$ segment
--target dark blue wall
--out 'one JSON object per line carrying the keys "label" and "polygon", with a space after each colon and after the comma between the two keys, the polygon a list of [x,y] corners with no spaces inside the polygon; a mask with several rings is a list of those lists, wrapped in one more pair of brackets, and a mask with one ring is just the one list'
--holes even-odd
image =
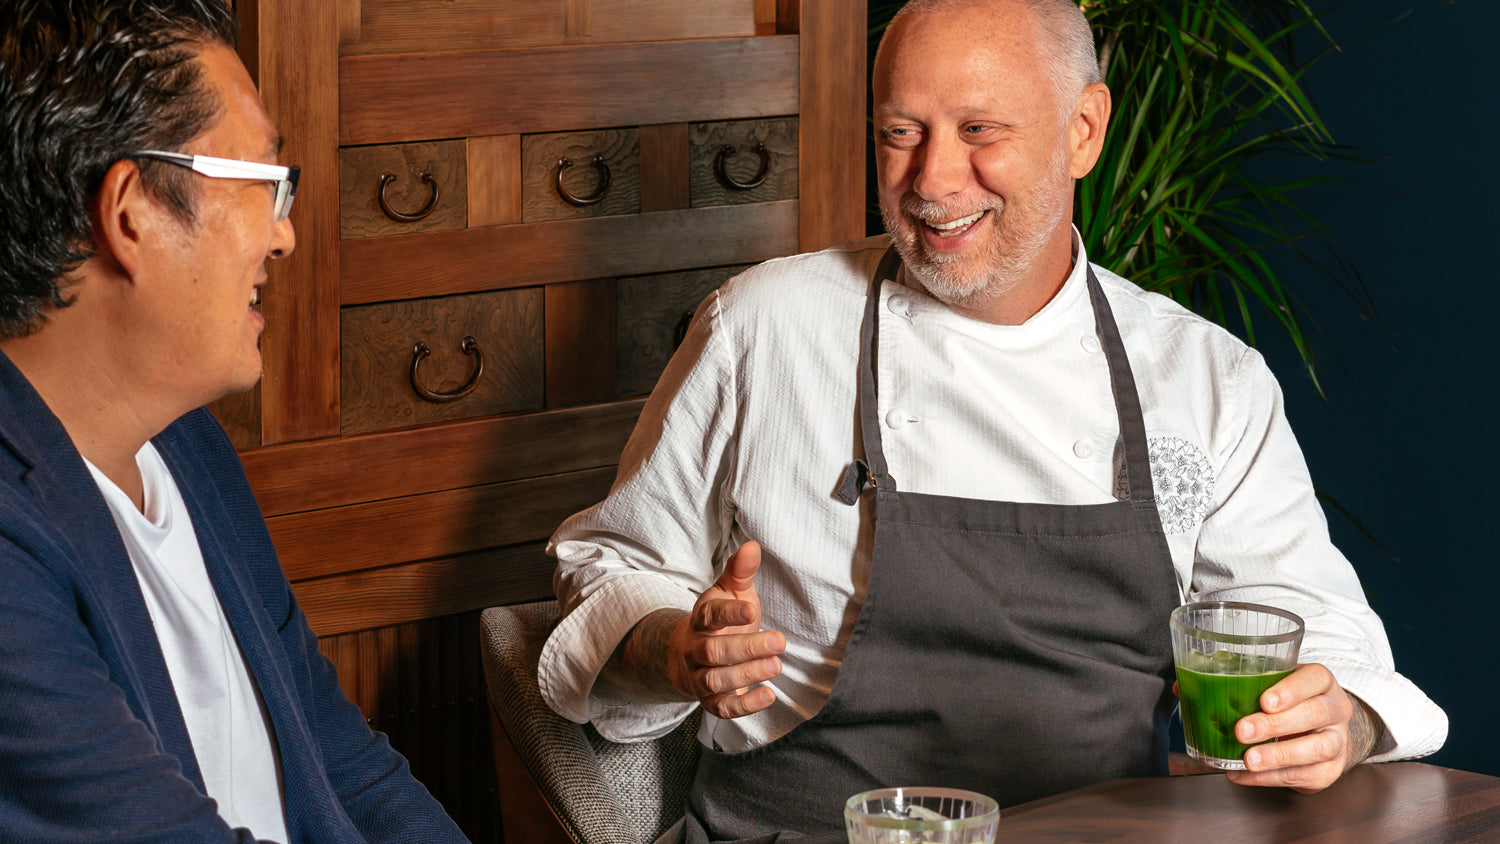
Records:
{"label": "dark blue wall", "polygon": [[1490,533],[1500,527],[1495,488],[1500,452],[1495,419],[1500,400],[1493,320],[1500,305],[1495,266],[1496,141],[1500,118],[1493,33],[1500,29],[1500,4],[1489,0],[1350,0],[1328,14],[1327,25],[1344,48],[1315,65],[1308,83],[1337,140],[1378,162],[1335,164],[1329,171],[1354,181],[1318,188],[1306,204],[1330,228],[1374,295],[1383,330],[1313,278],[1300,287],[1328,335],[1327,399],[1319,398],[1288,348],[1269,344],[1264,349],[1286,391],[1288,410],[1315,479],[1387,547],[1383,552],[1338,514],[1329,513],[1335,539],[1353,561],[1386,624],[1399,670],[1417,682],[1451,717],[1449,744],[1429,761],[1500,776],[1500,735],[1494,726],[1497,685],[1483,661],[1500,650],[1500,575]]}

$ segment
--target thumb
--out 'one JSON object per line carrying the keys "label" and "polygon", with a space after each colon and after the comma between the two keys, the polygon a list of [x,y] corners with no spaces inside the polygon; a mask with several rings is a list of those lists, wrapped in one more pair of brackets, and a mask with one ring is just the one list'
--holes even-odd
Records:
{"label": "thumb", "polygon": [[718,581],[720,587],[732,593],[754,592],[754,579],[761,563],[761,549],[757,542],[752,540],[744,543],[726,563],[724,571]]}

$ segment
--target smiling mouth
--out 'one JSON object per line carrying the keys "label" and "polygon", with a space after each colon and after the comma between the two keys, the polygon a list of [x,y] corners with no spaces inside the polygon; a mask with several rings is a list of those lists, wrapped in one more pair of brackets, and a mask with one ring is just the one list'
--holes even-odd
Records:
{"label": "smiling mouth", "polygon": [[249,307],[252,309],[259,310],[260,302],[260,287],[253,287],[249,302]]}
{"label": "smiling mouth", "polygon": [[934,232],[940,237],[945,238],[957,236],[965,232],[983,217],[988,211],[980,211],[968,216],[941,223],[923,221],[923,225]]}

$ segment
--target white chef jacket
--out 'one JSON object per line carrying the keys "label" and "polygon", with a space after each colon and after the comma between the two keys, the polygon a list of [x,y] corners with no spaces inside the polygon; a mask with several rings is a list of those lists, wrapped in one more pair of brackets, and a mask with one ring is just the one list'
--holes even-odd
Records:
{"label": "white chef jacket", "polygon": [[[771,708],[728,721],[705,714],[700,740],[730,753],[761,746],[816,714],[829,695],[864,597],[874,536],[872,496],[851,507],[833,497],[840,477],[859,452],[856,401],[860,331],[868,283],[890,239],[881,236],[755,266],[707,297],[642,413],[607,499],[565,521],[548,546],[559,562],[553,583],[565,615],[545,646],[538,671],[542,694],[555,711],[616,741],[647,740],[672,730],[697,704],[633,701],[602,672],[614,648],[638,621],[658,608],[690,609],[740,543],[753,539],[763,546],[757,581],[764,629],[780,630],[788,641]],[[1307,621],[1301,661],[1321,663],[1383,718],[1388,732],[1374,762],[1432,754],[1447,737],[1447,717],[1413,684],[1396,672],[1382,623],[1367,605],[1353,568],[1331,542],[1303,457],[1285,418],[1279,387],[1260,355],[1228,332],[1165,298],[1095,266],[1119,327],[1143,406],[1155,492],[1182,599],[1264,602],[1296,613]],[[880,295],[878,408],[889,471],[905,492],[1048,504],[1094,504],[1116,498],[1119,427],[1105,358],[1099,346],[1086,286],[1085,252],[1075,231],[1076,261],[1059,294],[1023,325],[996,325],[962,316],[912,283],[885,282]]]}

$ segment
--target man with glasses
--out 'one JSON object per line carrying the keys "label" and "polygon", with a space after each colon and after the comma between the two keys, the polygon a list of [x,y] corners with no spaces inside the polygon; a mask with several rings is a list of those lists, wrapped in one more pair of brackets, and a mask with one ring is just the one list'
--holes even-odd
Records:
{"label": "man with glasses", "polygon": [[223,0],[7,0],[0,11],[0,383],[0,841],[106,841],[459,842],[463,835],[386,741],[344,696],[284,576],[235,452],[202,404],[252,387],[261,375],[259,300],[267,281],[265,264],[295,247],[290,212],[299,172],[276,163],[281,142],[234,50],[235,14]]}

